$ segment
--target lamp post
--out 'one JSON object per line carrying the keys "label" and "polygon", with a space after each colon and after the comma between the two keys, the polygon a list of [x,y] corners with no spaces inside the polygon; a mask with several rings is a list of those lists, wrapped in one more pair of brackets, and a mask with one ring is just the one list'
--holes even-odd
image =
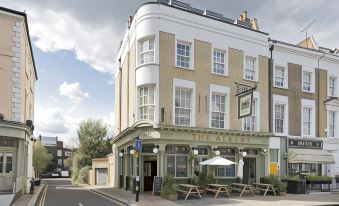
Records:
{"label": "lamp post", "polygon": [[134,151],[137,152],[137,165],[136,170],[137,168],[136,185],[136,196],[135,201],[138,202],[139,202],[140,186],[139,168],[140,156],[140,154],[142,150],[142,142],[139,137],[138,135],[135,139],[135,147]]}

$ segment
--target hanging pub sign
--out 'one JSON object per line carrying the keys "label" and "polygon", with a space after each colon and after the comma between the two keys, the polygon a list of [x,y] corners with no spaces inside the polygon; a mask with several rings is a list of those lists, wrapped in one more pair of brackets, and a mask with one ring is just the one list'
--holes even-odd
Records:
{"label": "hanging pub sign", "polygon": [[252,110],[253,96],[253,92],[256,88],[256,86],[252,87],[245,85],[237,83],[237,92],[236,96],[238,96],[238,119],[239,119],[252,115]]}

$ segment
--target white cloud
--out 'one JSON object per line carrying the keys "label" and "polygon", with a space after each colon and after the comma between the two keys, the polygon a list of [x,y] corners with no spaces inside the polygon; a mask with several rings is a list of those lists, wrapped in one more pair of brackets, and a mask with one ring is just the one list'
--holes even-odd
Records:
{"label": "white cloud", "polygon": [[41,108],[37,108],[36,115],[36,124],[37,130],[38,130],[42,133],[47,133],[60,134],[67,133],[69,130],[66,125],[65,119],[63,115],[63,110],[59,108],[53,107],[39,107]]}
{"label": "white cloud", "polygon": [[89,98],[89,94],[90,93],[81,91],[81,88],[79,82],[71,83],[63,82],[59,87],[59,93],[60,95],[68,97],[72,104],[76,105],[82,102],[84,98]]}

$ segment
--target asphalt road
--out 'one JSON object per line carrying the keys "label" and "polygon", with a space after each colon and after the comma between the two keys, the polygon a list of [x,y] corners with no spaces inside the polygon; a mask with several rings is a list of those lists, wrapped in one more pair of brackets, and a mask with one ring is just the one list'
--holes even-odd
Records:
{"label": "asphalt road", "polygon": [[53,179],[43,179],[43,183],[48,184],[47,191],[45,201],[45,206],[116,206],[118,205],[106,198],[92,192],[82,187],[78,186],[72,185],[70,179],[64,179],[66,178],[60,179],[57,178]]}

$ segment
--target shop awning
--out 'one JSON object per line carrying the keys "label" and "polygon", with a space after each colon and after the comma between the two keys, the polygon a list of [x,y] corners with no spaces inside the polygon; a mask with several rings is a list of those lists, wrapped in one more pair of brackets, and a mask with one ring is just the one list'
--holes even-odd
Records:
{"label": "shop awning", "polygon": [[289,161],[289,163],[311,163],[330,164],[334,164],[335,162],[333,156],[328,152],[324,150],[310,149],[299,149],[291,148],[288,153]]}

